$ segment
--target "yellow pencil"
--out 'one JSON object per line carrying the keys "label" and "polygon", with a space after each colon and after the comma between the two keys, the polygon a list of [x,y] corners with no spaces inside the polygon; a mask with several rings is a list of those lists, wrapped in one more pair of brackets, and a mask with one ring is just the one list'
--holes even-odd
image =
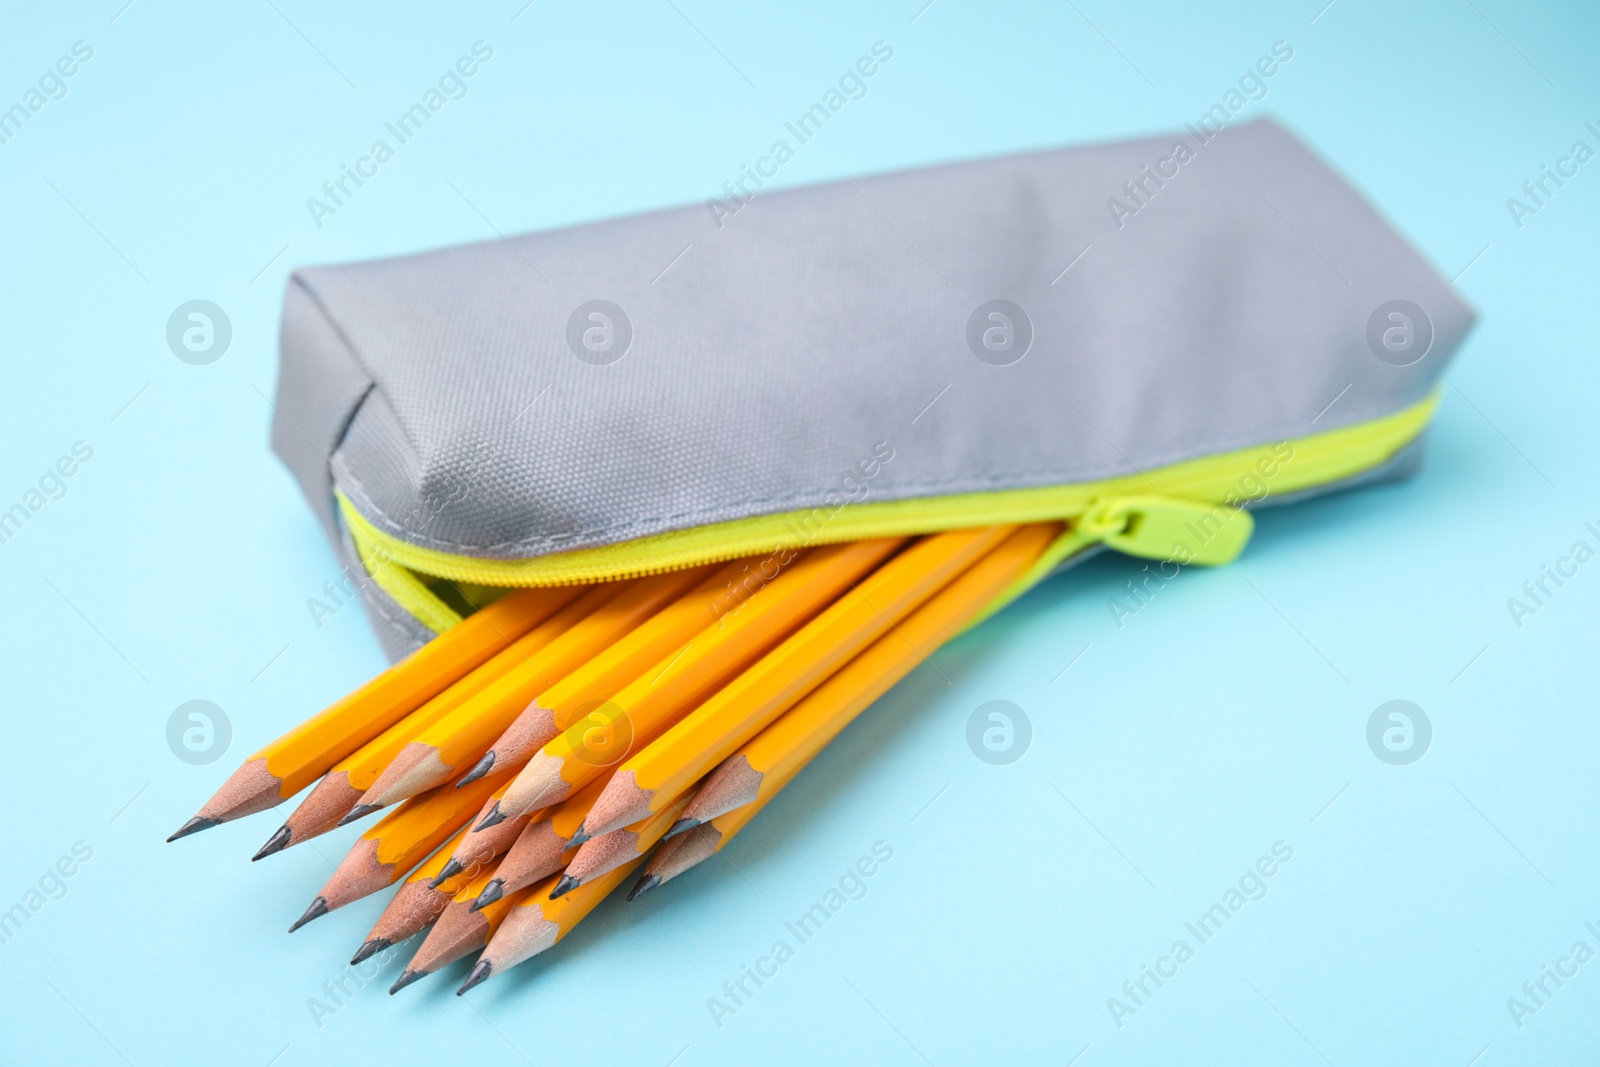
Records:
{"label": "yellow pencil", "polygon": [[364,793],[351,813],[373,811],[448,781],[477,761],[531,701],[648,618],[704,573],[704,568],[649,576],[626,582],[597,586],[561,614],[573,614],[562,634],[493,681],[489,686],[420,731]]}
{"label": "yellow pencil", "polygon": [[548,890],[554,887],[554,877],[530,890],[504,919],[456,995],[461,995],[473,987],[558,943],[644,860],[641,856],[556,899],[549,899]]}
{"label": "yellow pencil", "polygon": [[733,751],[775,719],[847,661],[887,632],[925,600],[1004,540],[1016,527],[998,526],[953,531],[924,537],[887,561],[838,600],[619,767],[589,815],[583,832],[596,837],[639,821],[660,810]]}
{"label": "yellow pencil", "polygon": [[646,672],[601,707],[543,747],[522,769],[490,818],[475,824],[478,830],[493,824],[494,820],[560,801],[627,755],[634,746],[648,743],[684,714],[695,703],[809,620],[905,542],[890,538],[827,546],[812,550],[753,593],[738,611],[698,634],[682,652]]}
{"label": "yellow pencil", "polygon": [[750,560],[736,560],[725,564],[639,626],[533,700],[494,743],[480,761],[458,781],[466,783],[496,767],[520,767],[540,749],[603,700],[608,699],[664,657],[674,655],[736,602],[732,593],[750,568]]}
{"label": "yellow pencil", "polygon": [[568,630],[593,604],[594,596],[616,591],[614,587],[600,587],[573,601],[474,670],[348,756],[326,774],[252,859],[258,860],[333,829],[348,817],[362,796],[409,743],[424,729],[449,714]]}
{"label": "yellow pencil", "polygon": [[895,631],[882,637],[708,774],[667,836],[671,838],[702,823],[771,797],[862,711],[977,616],[1030,569],[1060,531],[1057,524],[1026,525],[904,619]]}
{"label": "yellow pencil", "polygon": [[581,587],[518,590],[477,612],[364,685],[253,754],[188,822],[168,838],[169,842],[225,822],[275,806],[300,791],[348,755],[480,665],[579,595]]}

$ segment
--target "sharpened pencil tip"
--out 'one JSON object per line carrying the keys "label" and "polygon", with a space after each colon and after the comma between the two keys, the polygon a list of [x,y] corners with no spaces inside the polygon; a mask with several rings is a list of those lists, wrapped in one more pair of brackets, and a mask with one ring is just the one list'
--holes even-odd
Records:
{"label": "sharpened pencil tip", "polygon": [[189,820],[173,834],[166,839],[168,843],[220,824],[220,820],[211,819],[197,815]]}
{"label": "sharpened pencil tip", "polygon": [[478,763],[455,783],[458,789],[482,777],[492,769],[495,761],[495,753],[491,750],[483,756]]}
{"label": "sharpened pencil tip", "polygon": [[684,817],[676,821],[663,836],[661,840],[666,840],[701,825],[701,820],[690,817]]}
{"label": "sharpened pencil tip", "polygon": [[252,857],[252,863],[282,850],[290,843],[292,832],[288,824],[280,827]]}
{"label": "sharpened pencil tip", "polygon": [[468,977],[458,989],[456,995],[460,996],[489,978],[492,972],[492,963],[485,959],[480,959],[474,966]]}
{"label": "sharpened pencil tip", "polygon": [[658,875],[648,874],[641,878],[627,895],[626,900],[631,901],[640,895],[651,890],[661,884],[661,880]]}
{"label": "sharpened pencil tip", "polygon": [[589,840],[590,836],[586,830],[585,826],[580,823],[580,826],[568,843],[566,848],[572,848],[580,846]]}
{"label": "sharpened pencil tip", "polygon": [[393,995],[400,990],[427,976],[431,972],[408,970],[403,972],[389,989],[389,994]]}
{"label": "sharpened pencil tip", "polygon": [[549,899],[553,900],[558,898],[578,887],[582,884],[581,879],[568,875],[564,875],[553,888],[549,895]]}
{"label": "sharpened pencil tip", "polygon": [[491,809],[475,827],[474,831],[481,831],[499,824],[504,821],[505,817],[501,812],[498,800]]}
{"label": "sharpened pencil tip", "polygon": [[503,894],[503,879],[495,878],[489,881],[468,910],[475,912],[500,899]]}
{"label": "sharpened pencil tip", "polygon": [[462,871],[464,866],[452,858],[429,883],[428,889],[436,889],[444,882]]}
{"label": "sharpened pencil tip", "polygon": [[356,805],[339,820],[337,826],[345,826],[381,809],[383,805]]}
{"label": "sharpened pencil tip", "polygon": [[311,904],[298,920],[293,923],[287,932],[292,933],[311,921],[328,913],[329,909],[328,903],[325,897],[318,896]]}
{"label": "sharpened pencil tip", "polygon": [[353,956],[350,962],[351,967],[357,965],[374,955],[390,947],[394,942],[383,938],[373,938],[364,943]]}

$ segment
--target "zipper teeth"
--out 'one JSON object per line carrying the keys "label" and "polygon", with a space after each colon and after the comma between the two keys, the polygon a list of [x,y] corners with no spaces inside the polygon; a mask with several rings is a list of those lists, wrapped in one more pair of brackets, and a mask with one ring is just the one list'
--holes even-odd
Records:
{"label": "zipper teeth", "polygon": [[[583,560],[566,564],[552,564],[553,557],[544,557],[537,571],[538,585],[558,585],[635,578],[771,551],[802,536],[806,545],[822,545],[879,537],[904,536],[957,528],[1072,519],[1086,507],[1094,494],[1082,494],[1082,500],[1065,505],[1066,490],[1052,490],[1060,495],[1056,499],[1021,503],[999,508],[979,501],[938,508],[938,522],[930,523],[925,502],[905,501],[904,514],[866,519],[837,519],[815,533],[804,535],[784,516],[760,516],[758,526],[750,531],[717,538],[713,544],[699,543],[715,527],[705,527],[684,531],[683,544],[654,546],[637,561],[616,558],[619,545],[581,551]],[[378,530],[340,493],[339,502],[359,544],[381,544],[383,554],[405,568],[427,576],[487,585],[516,586],[523,584],[512,579],[503,564],[515,561],[487,561],[419,549]]]}
{"label": "zipper teeth", "polygon": [[[1132,493],[1170,495],[1216,503],[1236,488],[1256,458],[1271,454],[1271,445],[1265,445],[1189,461],[1136,475],[1096,482],[938,498],[849,505],[808,537],[797,524],[803,516],[822,510],[758,517],[659,535],[632,542],[525,560],[485,560],[419,547],[374,527],[338,489],[337,500],[363,559],[375,554],[420,575],[491,586],[559,585],[634,578],[752,555],[797,542],[818,545],[873,537],[910,535],[970,526],[1072,520],[1096,497]],[[1294,457],[1285,463],[1273,492],[1290,492],[1345,478],[1383,462],[1424,430],[1438,400],[1437,391],[1422,402],[1387,417],[1292,441]]]}

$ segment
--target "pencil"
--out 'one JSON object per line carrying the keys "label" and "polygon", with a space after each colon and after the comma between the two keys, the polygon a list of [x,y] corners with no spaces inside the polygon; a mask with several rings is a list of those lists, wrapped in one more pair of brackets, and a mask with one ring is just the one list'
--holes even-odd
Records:
{"label": "pencil", "polygon": [[561,800],[625,756],[633,746],[647,744],[692,706],[821,610],[904,543],[904,538],[885,538],[821,547],[808,553],[751,594],[739,609],[705,630],[671,660],[651,668],[606,703],[556,737],[530,759],[489,818],[474,825],[482,830],[495,820]]}
{"label": "pencil", "polygon": [[561,940],[642,862],[643,857],[639,857],[554,900],[536,887],[511,908],[457,993],[461,995],[490,977],[550,948]]}
{"label": "pencil", "polygon": [[583,884],[626,863],[642,857],[659,841],[673,824],[688,797],[677,797],[672,804],[634,824],[592,837],[580,846],[550,893],[552,899],[562,896]]}
{"label": "pencil", "polygon": [[167,839],[172,841],[225,822],[275,806],[300,791],[348,755],[493,656],[581,593],[581,587],[553,587],[515,591],[478,611],[325,710],[297,726],[248,758],[190,820]]}
{"label": "pencil", "polygon": [[500,779],[503,784],[489,796],[476,816],[468,820],[467,832],[451,840],[441,852],[448,852],[448,858],[434,876],[434,883],[439,884],[454,877],[463,870],[479,868],[482,864],[510,848],[530,822],[543,818],[546,812],[537,809],[503,822],[490,830],[501,832],[470,833],[470,827],[477,818],[487,813],[509,786],[509,767]]}
{"label": "pencil", "polygon": [[258,860],[332,829],[348,818],[360,798],[417,734],[487,688],[490,684],[562,634],[573,623],[573,616],[593,607],[594,596],[617,592],[615,587],[597,587],[555,613],[474,670],[348,756],[325,775],[283,824],[252,858]]}
{"label": "pencil", "polygon": [[444,866],[454,843],[468,831],[464,826],[443,846],[412,872],[393,897],[351,960],[352,966],[410,937],[434,922],[455,893],[480,871],[463,872],[436,885],[433,878]]}
{"label": "pencil", "polygon": [[1014,525],[955,530],[927,536],[905,548],[668,730],[623,762],[592,810],[583,830],[596,837],[644,819],[660,810],[864,648],[882,636],[925,600],[1015,532]]}
{"label": "pencil", "polygon": [[621,590],[598,588],[582,600],[603,592],[608,594],[568,631],[429,727],[412,740],[361,798],[354,811],[375,810],[448,781],[463,769],[470,768],[534,698],[645,620],[706,572],[704,568],[648,576],[626,583]]}
{"label": "pencil", "polygon": [[302,916],[290,928],[290,932],[331,911],[384,888],[403,877],[469,820],[489,795],[509,778],[510,772],[487,777],[460,791],[446,785],[406,801],[368,830],[357,841]]}
{"label": "pencil", "polygon": [[497,902],[481,909],[470,907],[491,872],[486,869],[465,885],[445,907],[430,931],[389,991],[391,995],[456,960],[485,947],[506,916],[528,891],[524,889],[507,895]]}
{"label": "pencil", "polygon": [[[565,865],[574,847],[573,839],[593,803],[605,786],[603,779],[591,783],[563,802],[547,810],[546,814],[526,827],[512,845],[479,895],[475,907],[484,907],[505,894],[528,886],[561,870]],[[469,832],[468,838],[478,835]]]}
{"label": "pencil", "polygon": [[699,824],[662,842],[651,857],[643,873],[625,898],[630,901],[689,870],[720,850],[759,813],[786,780],[768,796]]}
{"label": "pencil", "polygon": [[1033,566],[1060,530],[1056,523],[1024,526],[908,616],[892,632],[878,640],[708,774],[667,836],[669,844],[685,831],[752,803],[768,800],[837,735],[855,717],[924,660],[926,656],[956,634]]}
{"label": "pencil", "polygon": [[646,669],[678,651],[736,601],[730,591],[737,589],[749,570],[752,560],[734,560],[717,570],[585,664],[576,669],[528,705],[469,772],[457,781],[468,782],[496,767],[519,767],[541,748],[598,703],[614,695]]}

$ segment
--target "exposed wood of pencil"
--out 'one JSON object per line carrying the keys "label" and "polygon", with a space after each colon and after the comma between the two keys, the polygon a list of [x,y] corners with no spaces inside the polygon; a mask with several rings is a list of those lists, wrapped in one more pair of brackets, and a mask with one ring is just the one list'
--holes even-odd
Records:
{"label": "exposed wood of pencil", "polygon": [[647,818],[665,806],[859,652],[892,629],[904,617],[1013,533],[1015,526],[994,526],[951,531],[924,537],[889,559],[853,588],[620,766],[585,823],[585,832],[596,837]]}
{"label": "exposed wood of pencil", "polygon": [[511,593],[459,623],[361,687],[253,754],[169,841],[271,807],[291,797],[372,738],[448,687],[579,595],[579,588],[540,588]]}
{"label": "exposed wood of pencil", "polygon": [[611,697],[651,666],[682,649],[693,637],[715,621],[752,561],[736,559],[712,572],[668,605],[540,695],[518,716],[462,781],[468,781],[492,768],[519,767],[594,704]]}
{"label": "exposed wood of pencil", "polygon": [[[563,869],[573,849],[572,839],[582,824],[593,802],[604,788],[604,778],[589,784],[569,799],[547,810],[545,814],[524,829],[502,859],[493,875],[480,894],[477,906],[485,906],[507,893],[524,888]],[[469,832],[468,838],[479,835]]]}
{"label": "exposed wood of pencil", "polygon": [[549,899],[544,883],[536,886],[510,910],[458,992],[458,996],[482,982],[551,947],[560,941],[634,870],[644,859],[639,857],[554,900]]}
{"label": "exposed wood of pencil", "polygon": [[628,893],[626,899],[630,901],[687,871],[717,852],[764,807],[766,801],[758,801],[695,827],[661,843],[653,855],[641,876]]}
{"label": "exposed wood of pencil", "polygon": [[495,903],[482,909],[474,910],[470,907],[491,873],[486,870],[461,889],[445,907],[430,931],[390,990],[391,994],[460,958],[485,947],[510,910],[520,901],[526,890],[510,893]]}
{"label": "exposed wood of pencil", "polygon": [[673,840],[682,831],[775,793],[867,707],[957,633],[1031,568],[1060,530],[1054,523],[1024,526],[909,615],[891,632],[878,640],[706,775],[668,837]]}
{"label": "exposed wood of pencil", "polygon": [[496,679],[559,636],[563,629],[556,623],[572,609],[569,605],[522,636],[499,653],[348,756],[325,775],[253,859],[259,859],[329,831],[347,819],[361,797],[403,749],[421,731],[488,687]]}
{"label": "exposed wood of pencil", "polygon": [[673,824],[688,798],[682,795],[665,808],[630,826],[619,828],[591,838],[583,843],[566,867],[551,894],[553,898],[565,894],[597,877],[645,855],[664,835]]}
{"label": "exposed wood of pencil", "polygon": [[810,619],[904,543],[904,538],[884,538],[827,546],[810,551],[751,594],[741,607],[705,630],[672,659],[648,670],[599,709],[545,745],[522,770],[498,805],[497,815],[507,817],[561,800],[638,747],[649,743],[703,698]]}
{"label": "exposed wood of pencil", "polygon": [[447,862],[450,849],[467,832],[465,826],[411,873],[392,898],[351,961],[352,966],[408,938],[433,923],[454,894],[478,872],[463,873],[434,887],[431,883]]}
{"label": "exposed wood of pencil", "polygon": [[441,760],[440,743],[464,725],[508,708],[519,707],[559,676],[564,660],[572,658],[573,639],[591,631],[584,624],[603,606],[623,592],[623,584],[607,583],[593,587],[536,628],[549,638],[540,647],[523,656],[469,698],[432,721],[407,741],[358,800],[357,810],[374,810],[400,801],[452,778],[454,770]]}
{"label": "exposed wood of pencil", "polygon": [[303,915],[290,927],[291,932],[316,918],[398,881],[471,818],[490,794],[506,782],[510,772],[489,776],[459,791],[448,784],[404,802],[360,837]]}
{"label": "exposed wood of pencil", "polygon": [[608,594],[580,619],[572,619],[569,630],[480,694],[423,731],[410,743],[362,799],[361,803],[388,804],[446,781],[461,771],[471,768],[524,709],[529,702],[650,617],[704,573],[704,568],[645,576],[617,586],[599,587]]}
{"label": "exposed wood of pencil", "polygon": [[[454,877],[461,871],[479,868],[485,863],[509,849],[529,823],[543,818],[549,812],[541,809],[507,820],[479,834],[471,834],[470,825],[487,812],[509,786],[509,777],[502,779],[504,783],[487,799],[477,814],[469,821],[467,832],[454,838],[441,851],[450,855],[434,878],[439,881]],[[502,773],[509,776],[509,769]],[[458,787],[458,783],[452,783],[452,787]]]}

